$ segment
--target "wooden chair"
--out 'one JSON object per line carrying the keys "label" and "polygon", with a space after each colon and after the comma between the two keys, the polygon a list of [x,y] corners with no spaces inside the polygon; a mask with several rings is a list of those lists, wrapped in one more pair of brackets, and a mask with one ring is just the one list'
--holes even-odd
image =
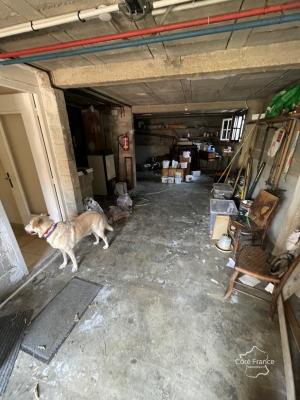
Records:
{"label": "wooden chair", "polygon": [[261,248],[257,246],[249,246],[241,249],[236,258],[236,264],[233,272],[230,278],[228,286],[224,298],[227,299],[231,296],[234,286],[239,274],[245,274],[256,278],[262,281],[275,284],[271,298],[271,315],[273,316],[276,309],[277,299],[285,283],[293,271],[300,262],[300,255],[293,260],[285,273],[281,276],[275,276],[270,274],[270,268],[269,255]]}
{"label": "wooden chair", "polygon": [[249,213],[249,217],[237,217],[231,216],[229,224],[229,234],[232,238],[233,244],[234,256],[237,252],[243,245],[255,246],[254,245],[262,246],[269,226],[271,222],[279,202],[279,198],[264,190],[262,190],[254,200]]}

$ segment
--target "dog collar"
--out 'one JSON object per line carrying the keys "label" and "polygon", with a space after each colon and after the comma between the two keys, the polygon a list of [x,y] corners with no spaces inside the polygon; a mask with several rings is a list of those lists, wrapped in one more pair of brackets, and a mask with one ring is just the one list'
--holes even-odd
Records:
{"label": "dog collar", "polygon": [[56,228],[57,227],[57,223],[55,223],[51,225],[44,233],[42,237],[42,239],[45,239],[46,240],[53,232]]}

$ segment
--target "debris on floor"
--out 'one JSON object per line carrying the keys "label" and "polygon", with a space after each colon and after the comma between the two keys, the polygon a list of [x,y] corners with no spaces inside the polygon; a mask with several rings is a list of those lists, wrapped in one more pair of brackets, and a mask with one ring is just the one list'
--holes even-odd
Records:
{"label": "debris on floor", "polygon": [[235,266],[235,261],[230,257],[228,260],[227,264],[225,265],[230,268],[234,268]]}
{"label": "debris on floor", "polygon": [[128,218],[130,216],[130,212],[121,208],[118,206],[110,206],[107,214],[108,220],[109,223],[111,224],[120,220]]}
{"label": "debris on floor", "polygon": [[243,275],[238,278],[243,284],[244,284],[248,286],[254,287],[260,283],[260,280],[252,276],[247,275]]}

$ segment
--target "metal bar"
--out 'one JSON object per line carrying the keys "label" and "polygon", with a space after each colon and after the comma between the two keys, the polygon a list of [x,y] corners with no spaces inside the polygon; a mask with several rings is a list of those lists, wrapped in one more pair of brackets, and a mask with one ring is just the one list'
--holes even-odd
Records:
{"label": "metal bar", "polygon": [[51,51],[60,50],[110,41],[122,39],[127,39],[135,37],[155,34],[169,31],[213,24],[238,19],[275,13],[300,8],[300,1],[287,3],[265,7],[261,7],[230,13],[216,15],[170,24],[157,26],[149,28],[135,30],[107,35],[99,36],[77,40],[70,41],[62,43],[30,48],[8,52],[0,53],[0,59],[13,58],[28,55],[43,53]]}
{"label": "metal bar", "polygon": [[257,21],[245,22],[199,30],[177,33],[178,34],[165,35],[157,37],[140,39],[112,44],[99,46],[92,46],[78,49],[52,53],[6,60],[0,62],[0,65],[9,65],[27,63],[39,61],[73,56],[107,51],[135,47],[149,44],[173,41],[196,37],[205,36],[219,33],[243,30],[258,27],[287,23],[300,20],[300,13],[296,13],[290,15],[258,20]]}

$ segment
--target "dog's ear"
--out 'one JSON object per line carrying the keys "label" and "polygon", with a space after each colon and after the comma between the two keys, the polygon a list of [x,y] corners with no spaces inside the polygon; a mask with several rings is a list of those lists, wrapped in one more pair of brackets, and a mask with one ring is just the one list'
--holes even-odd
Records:
{"label": "dog's ear", "polygon": [[32,222],[32,228],[36,228],[42,223],[43,219],[41,216],[40,217],[36,217]]}

